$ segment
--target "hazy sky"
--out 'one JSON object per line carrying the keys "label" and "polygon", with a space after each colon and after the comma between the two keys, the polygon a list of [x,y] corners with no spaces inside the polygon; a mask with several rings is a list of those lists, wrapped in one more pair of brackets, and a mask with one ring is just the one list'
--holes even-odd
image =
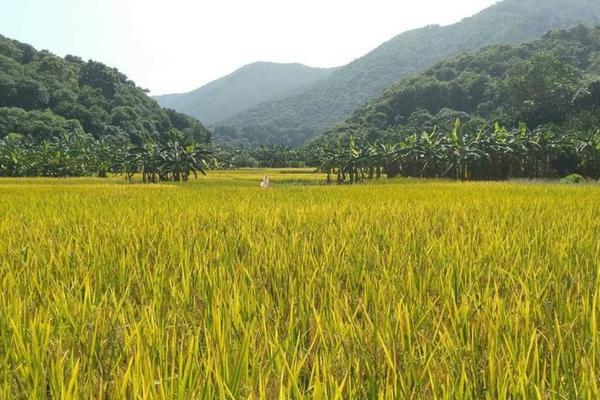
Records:
{"label": "hazy sky", "polygon": [[118,68],[141,86],[156,94],[188,91],[229,73],[245,64],[257,61],[298,62],[313,66],[324,67],[343,65],[363,55],[383,42],[404,31],[430,24],[449,24],[471,15],[496,2],[491,0],[250,0],[0,0],[0,34],[34,45],[37,49],[47,49],[61,56],[72,54],[97,60]]}

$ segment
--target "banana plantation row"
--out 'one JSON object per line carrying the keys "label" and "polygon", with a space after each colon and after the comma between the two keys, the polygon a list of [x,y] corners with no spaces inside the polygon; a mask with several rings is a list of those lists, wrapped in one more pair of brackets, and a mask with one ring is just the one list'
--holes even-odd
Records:
{"label": "banana plantation row", "polygon": [[467,180],[501,180],[515,178],[555,178],[577,173],[587,178],[600,179],[600,131],[585,134],[561,135],[551,130],[505,129],[497,124],[492,130],[462,133],[460,120],[451,132],[434,131],[406,135],[392,143],[372,143],[363,139],[351,137],[334,144],[312,144],[299,149],[293,149],[280,146],[261,146],[253,148],[230,148],[195,144],[175,130],[162,139],[145,139],[134,145],[126,138],[107,136],[97,140],[88,135],[64,134],[40,141],[17,134],[10,134],[0,140],[0,176],[51,176],[55,177],[124,175],[129,181],[136,174],[141,174],[144,182],[173,181],[185,181],[208,169],[252,167],[287,167],[312,166],[327,174],[327,183],[349,184],[385,176],[392,178],[399,176]]}
{"label": "banana plantation row", "polygon": [[92,176],[106,177],[109,173],[123,175],[130,181],[135,174],[141,174],[144,182],[173,181],[187,181],[191,175],[204,174],[209,163],[211,152],[207,147],[189,142],[177,130],[173,130],[165,138],[140,140],[140,144],[133,144],[127,138],[108,136],[95,140],[91,136],[66,133],[40,141],[17,134],[10,134],[0,140],[0,176],[24,177],[29,176],[63,177]]}
{"label": "banana plantation row", "polygon": [[351,138],[345,143],[339,142],[337,146],[321,147],[319,158],[319,168],[328,174],[328,182],[353,183],[366,179],[379,178],[384,174],[391,179],[398,176],[428,178],[441,178],[463,180],[503,180],[515,178],[531,179],[563,177],[574,173],[587,178],[600,179],[600,131],[573,135],[560,135],[550,130],[539,129],[530,130],[523,126],[519,129],[508,130],[497,124],[490,130],[463,134],[460,121],[456,121],[454,129],[449,133],[438,131],[407,135],[396,143],[391,144],[379,143],[375,144]]}

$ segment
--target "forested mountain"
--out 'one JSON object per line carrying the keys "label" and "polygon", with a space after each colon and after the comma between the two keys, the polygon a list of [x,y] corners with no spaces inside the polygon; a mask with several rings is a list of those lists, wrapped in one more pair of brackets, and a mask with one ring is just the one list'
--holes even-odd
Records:
{"label": "forested mountain", "polygon": [[335,69],[328,69],[314,68],[299,64],[283,64],[263,62],[258,62],[242,67],[229,75],[208,84],[188,93],[164,95],[153,97],[164,107],[171,108],[196,118],[209,125],[219,122],[240,112],[256,106],[261,103],[290,96],[301,91],[317,81],[328,77]]}
{"label": "forested mountain", "polygon": [[265,103],[226,120],[219,124],[230,128],[215,128],[215,136],[224,138],[223,131],[230,141],[241,143],[277,143],[289,145],[297,145],[312,137],[318,131],[329,129],[346,118],[369,99],[378,96],[392,84],[413,73],[422,71],[447,58],[494,44],[519,43],[541,37],[547,31],[558,28],[570,28],[580,23],[587,24],[600,23],[600,0],[504,0],[470,18],[449,26],[431,26],[401,34],[363,57],[337,70],[329,77],[316,83],[302,93],[280,100]]}
{"label": "forested mountain", "polygon": [[108,138],[128,142],[139,143],[147,139],[158,139],[176,134],[196,143],[210,143],[210,132],[195,119],[171,110],[163,109],[141,89],[117,70],[94,61],[85,61],[72,55],[62,58],[45,51],[37,51],[32,46],[0,36],[0,139],[14,133],[35,141],[49,140],[59,136],[76,135],[82,140]]}
{"label": "forested mountain", "polygon": [[457,118],[463,122],[463,130],[472,132],[499,123],[512,129],[523,123],[532,129],[541,126],[567,134],[581,135],[589,131],[596,131],[600,125],[600,27],[594,28],[579,26],[568,30],[552,31],[539,40],[519,45],[495,45],[470,54],[464,54],[440,63],[423,73],[406,79],[390,88],[381,96],[359,109],[342,125],[325,135],[322,139],[354,136],[365,137],[370,141],[396,141],[416,132],[437,130],[451,132]]}

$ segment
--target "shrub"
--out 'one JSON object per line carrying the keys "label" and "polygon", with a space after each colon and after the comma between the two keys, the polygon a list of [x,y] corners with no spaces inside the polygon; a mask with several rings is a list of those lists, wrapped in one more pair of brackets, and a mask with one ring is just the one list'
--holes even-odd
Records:
{"label": "shrub", "polygon": [[585,182],[585,178],[582,176],[578,174],[571,174],[561,179],[561,183],[570,184],[577,184]]}

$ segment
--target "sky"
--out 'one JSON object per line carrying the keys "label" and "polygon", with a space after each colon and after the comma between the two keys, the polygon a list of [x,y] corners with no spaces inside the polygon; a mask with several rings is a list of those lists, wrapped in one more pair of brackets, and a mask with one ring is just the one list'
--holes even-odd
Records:
{"label": "sky", "polygon": [[39,49],[46,49],[60,56],[71,54],[87,59],[93,59],[117,68],[140,86],[149,90],[153,95],[186,92],[232,72],[242,66],[256,61],[297,62],[316,67],[332,67],[347,64],[404,31],[432,24],[448,25],[474,14],[493,4],[496,0],[288,0],[0,0],[0,34],[28,43]]}

